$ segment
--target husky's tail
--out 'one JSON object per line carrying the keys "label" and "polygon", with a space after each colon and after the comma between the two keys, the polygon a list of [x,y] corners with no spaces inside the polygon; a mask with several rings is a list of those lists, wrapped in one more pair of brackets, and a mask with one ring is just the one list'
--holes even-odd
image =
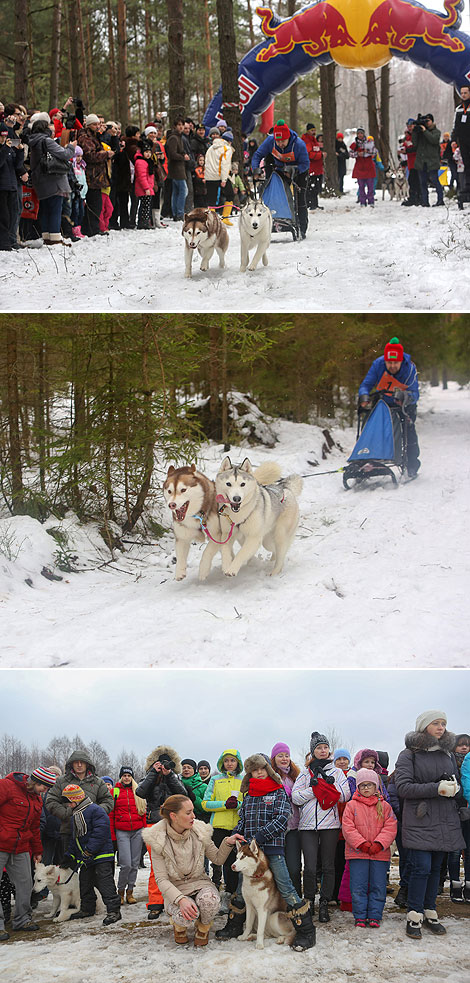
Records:
{"label": "husky's tail", "polygon": [[280,465],[275,462],[269,461],[265,461],[256,468],[254,470],[254,476],[260,485],[265,486],[276,483],[280,479],[282,472]]}
{"label": "husky's tail", "polygon": [[288,476],[282,480],[282,485],[293,493],[294,496],[298,497],[301,493],[303,486],[303,480],[299,475],[293,474]]}

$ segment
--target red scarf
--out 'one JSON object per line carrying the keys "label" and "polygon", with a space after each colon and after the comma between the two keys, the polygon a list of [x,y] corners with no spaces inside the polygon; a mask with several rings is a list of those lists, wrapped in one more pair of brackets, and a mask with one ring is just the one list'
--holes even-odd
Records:
{"label": "red scarf", "polygon": [[262,779],[256,779],[250,776],[248,794],[255,797],[259,797],[283,788],[283,786],[269,777]]}

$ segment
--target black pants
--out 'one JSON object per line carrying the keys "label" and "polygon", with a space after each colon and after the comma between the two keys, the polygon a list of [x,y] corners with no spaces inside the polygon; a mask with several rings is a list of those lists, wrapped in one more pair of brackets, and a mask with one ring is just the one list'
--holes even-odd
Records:
{"label": "black pants", "polygon": [[417,205],[421,204],[421,190],[419,176],[418,172],[413,167],[409,172],[408,178],[409,186],[409,199],[413,204]]}
{"label": "black pants", "polygon": [[318,208],[318,196],[321,192],[322,189],[323,175],[310,174],[308,182],[307,201],[309,208],[314,209]]}
{"label": "black pants", "polygon": [[344,872],[345,864],[345,842],[344,839],[338,840],[335,853],[335,882],[332,900],[338,901],[338,894]]}
{"label": "black pants", "polygon": [[81,230],[88,236],[92,237],[100,233],[100,229],[99,225],[102,206],[102,194],[100,189],[94,189],[88,188],[86,197],[84,222],[85,228]]}
{"label": "black pants", "polygon": [[[233,849],[224,863],[223,867],[225,888],[231,895],[236,891],[238,883],[238,873],[231,870],[231,866],[236,858],[236,850]],[[226,836],[230,836],[232,831],[226,829],[214,828],[213,833],[213,841],[215,846],[219,847]],[[216,874],[222,869],[214,865],[213,869],[214,871],[213,881],[217,886],[220,884],[221,876]]]}
{"label": "black pants", "polygon": [[151,227],[152,196],[148,195],[149,196],[143,196],[138,199],[139,203],[138,223],[137,224],[139,229],[147,229]]}
{"label": "black pants", "polygon": [[114,864],[112,860],[106,860],[87,865],[81,865],[79,878],[80,888],[81,910],[95,913],[96,903],[95,886],[101,895],[108,913],[120,910],[120,900],[116,890],[113,873]]}
{"label": "black pants", "polygon": [[15,227],[18,211],[18,196],[16,191],[0,191],[0,250],[11,249],[13,243],[16,242],[16,236],[13,231]]}
{"label": "black pants", "polygon": [[335,879],[335,855],[339,832],[339,828],[322,830],[300,830],[300,839],[304,860],[304,896],[309,899],[315,899],[316,890],[317,858],[319,853],[321,854],[322,868],[322,873],[320,897],[329,901],[333,898]]}
{"label": "black pants", "polygon": [[407,463],[408,471],[416,472],[420,466],[419,455],[420,451],[415,425],[417,410],[416,403],[406,407],[406,413],[407,417],[405,422],[406,426],[407,444]]}
{"label": "black pants", "polygon": [[302,898],[301,881],[301,852],[300,835],[298,829],[287,831],[285,841],[285,856],[287,868],[293,885],[298,895]]}
{"label": "black pants", "polygon": [[[310,172],[306,171],[300,174],[296,173],[294,178],[294,182],[297,188],[297,211],[301,236],[304,238],[306,234],[308,226],[307,189]],[[269,154],[266,156],[264,167],[267,180],[271,175],[272,171],[276,168],[276,159]],[[278,172],[283,176],[283,171],[278,168]]]}

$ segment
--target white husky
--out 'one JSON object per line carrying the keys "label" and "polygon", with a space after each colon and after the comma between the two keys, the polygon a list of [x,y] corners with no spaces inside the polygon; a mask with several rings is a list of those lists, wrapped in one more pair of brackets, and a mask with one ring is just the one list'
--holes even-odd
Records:
{"label": "white husky", "polygon": [[[254,271],[261,259],[264,266],[268,265],[267,251],[271,240],[272,224],[272,215],[270,210],[263,202],[250,200],[241,210],[239,224],[241,252],[241,262],[240,271],[245,273],[246,269]],[[249,250],[256,247],[256,251],[250,263],[249,261]]]}
{"label": "white husky", "polygon": [[63,869],[56,865],[45,865],[39,862],[35,864],[35,873],[33,887],[34,891],[39,893],[46,887],[50,890],[53,896],[53,905],[49,917],[53,919],[60,907],[60,912],[57,918],[58,922],[69,920],[72,913],[70,906],[78,910],[80,906],[79,874],[69,869]]}
{"label": "white husky", "polygon": [[208,209],[196,208],[184,216],[182,234],[185,241],[185,277],[190,278],[192,274],[192,258],[197,249],[202,259],[200,267],[201,271],[207,271],[209,267],[209,262],[215,250],[219,258],[219,268],[225,268],[225,256],[229,243],[229,237],[226,227],[215,211]]}
{"label": "white husky", "polygon": [[254,839],[249,843],[237,843],[237,857],[231,868],[243,874],[242,892],[246,905],[246,920],[244,932],[237,940],[244,942],[254,938],[253,930],[257,919],[256,949],[264,949],[264,936],[274,937],[279,945],[285,942],[291,943],[295,935],[292,922],[285,913],[286,905],[277,888],[265,854]]}
{"label": "white husky", "polygon": [[273,462],[265,462],[254,472],[248,457],[239,465],[233,465],[227,456],[223,461],[215,482],[218,503],[223,502],[225,515],[232,521],[235,538],[243,544],[224,573],[234,577],[262,545],[271,552],[274,563],[271,575],[280,574],[288,550],[293,540],[298,525],[299,513],[297,498],[302,489],[302,478],[296,474],[280,479],[280,467]]}

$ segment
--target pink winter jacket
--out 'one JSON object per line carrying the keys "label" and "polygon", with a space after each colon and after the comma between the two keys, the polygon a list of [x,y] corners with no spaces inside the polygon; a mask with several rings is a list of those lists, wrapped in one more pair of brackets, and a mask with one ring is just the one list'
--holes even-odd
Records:
{"label": "pink winter jacket", "polygon": [[153,196],[154,190],[154,175],[149,173],[148,161],[141,154],[136,154],[134,158],[135,173],[134,186],[134,190],[136,197],[143,197],[148,189],[150,190]]}
{"label": "pink winter jacket", "polygon": [[[345,851],[345,859],[370,859],[386,861],[390,860],[390,846],[396,836],[397,828],[397,822],[393,811],[390,805],[386,800],[382,800],[383,817],[378,816],[376,807],[379,798],[375,795],[365,798],[357,789],[352,798],[345,806],[342,822],[342,830],[346,842]],[[362,852],[357,848],[365,841],[373,842],[377,841],[383,846],[383,850],[370,858],[368,854]]]}

